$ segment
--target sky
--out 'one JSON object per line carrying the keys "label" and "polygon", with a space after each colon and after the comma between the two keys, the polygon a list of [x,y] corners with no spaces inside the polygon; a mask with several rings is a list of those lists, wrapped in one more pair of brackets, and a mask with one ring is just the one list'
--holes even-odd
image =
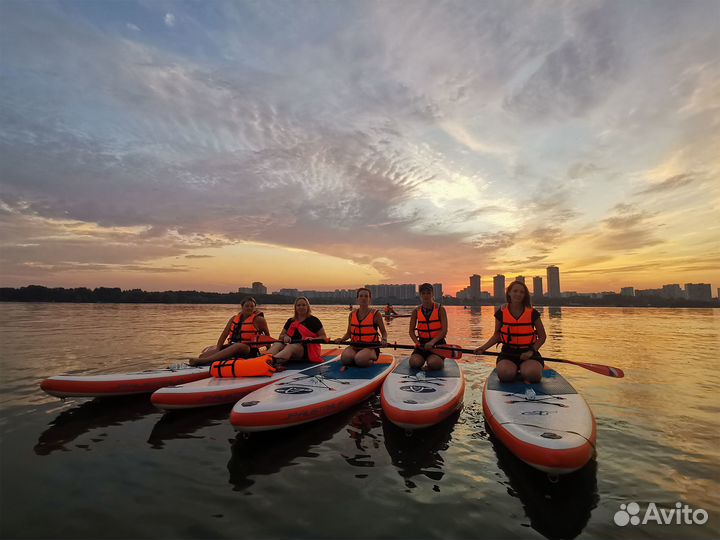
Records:
{"label": "sky", "polygon": [[468,275],[481,274],[483,290],[491,290],[493,274],[543,276],[550,263],[560,267],[562,289],[586,292],[701,282],[720,287],[720,3],[715,0],[557,1],[332,1],[182,2],[169,1],[65,2],[2,0],[0,12],[0,284],[230,291],[260,280],[272,291],[284,287],[327,290],[377,283],[441,282],[448,293],[468,286]]}

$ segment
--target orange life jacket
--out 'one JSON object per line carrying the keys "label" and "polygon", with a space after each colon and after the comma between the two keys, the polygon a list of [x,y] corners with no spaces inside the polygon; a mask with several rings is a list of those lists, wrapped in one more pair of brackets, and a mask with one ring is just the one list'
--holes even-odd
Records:
{"label": "orange life jacket", "polygon": [[439,311],[440,305],[436,303],[433,303],[433,310],[428,319],[426,319],[423,313],[422,306],[417,307],[417,317],[416,330],[420,341],[425,342],[429,341],[441,333],[442,329],[442,324]]}
{"label": "orange life jacket", "polygon": [[374,320],[377,310],[371,309],[368,315],[361,322],[358,317],[358,310],[352,311],[350,326],[352,342],[376,342],[379,338],[377,330]]}
{"label": "orange life jacket", "polygon": [[530,348],[537,340],[537,335],[532,319],[533,309],[526,307],[520,317],[516,319],[510,311],[509,305],[504,305],[501,311],[502,320],[500,330],[500,335],[502,343],[511,347],[518,348]]}
{"label": "orange life jacket", "polygon": [[251,377],[270,376],[277,370],[268,363],[273,360],[271,355],[267,354],[259,357],[248,359],[241,358],[237,359],[220,360],[212,363],[210,371],[212,377],[221,378]]}
{"label": "orange life jacket", "polygon": [[240,312],[232,318],[230,330],[227,339],[228,343],[247,342],[256,342],[259,333],[254,323],[255,319],[259,316],[263,316],[263,313],[256,310],[249,316],[245,319],[241,321],[242,316]]}
{"label": "orange life jacket", "polygon": [[[293,321],[286,331],[286,335],[291,336],[296,329],[301,334],[302,339],[311,339],[318,338],[318,334],[311,331],[304,325],[297,321]],[[309,343],[305,344],[308,360],[314,363],[321,363],[324,361],[321,356],[321,345]]]}

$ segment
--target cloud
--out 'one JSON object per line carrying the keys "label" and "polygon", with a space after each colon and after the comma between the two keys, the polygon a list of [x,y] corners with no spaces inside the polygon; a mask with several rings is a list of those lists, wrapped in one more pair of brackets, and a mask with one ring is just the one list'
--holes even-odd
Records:
{"label": "cloud", "polygon": [[682,187],[687,186],[695,181],[696,179],[695,175],[691,174],[679,174],[668,178],[658,183],[655,183],[637,192],[637,194],[643,195],[663,192],[675,190]]}
{"label": "cloud", "polygon": [[139,32],[141,31],[139,27],[134,24],[130,23],[127,23],[126,26],[129,30],[131,30],[135,32]]}
{"label": "cloud", "polygon": [[[417,261],[435,255],[421,270],[451,279],[502,265],[528,266],[555,257],[581,236],[577,259],[657,246],[683,227],[663,225],[670,210],[691,216],[697,203],[708,213],[716,192],[691,163],[701,162],[706,179],[716,178],[714,84],[718,70],[711,45],[716,29],[701,8],[681,8],[660,4],[483,4],[448,1],[334,6],[215,3],[204,13],[191,4],[174,5],[172,14],[151,3],[138,6],[152,20],[183,21],[183,39],[162,28],[139,28],[120,20],[121,36],[108,31],[106,21],[86,9],[81,16],[60,6],[6,2],[8,75],[0,89],[0,150],[2,199],[10,211],[4,222],[12,263],[146,266],[166,256],[202,258],[192,250],[251,242],[302,249],[347,258],[393,279],[418,270]],[[627,182],[646,178],[658,183],[638,188],[635,208],[615,205],[628,199]],[[669,155],[680,156],[664,174],[650,175]],[[710,192],[699,202],[691,191],[701,185]],[[669,209],[661,193],[672,194],[678,208]],[[692,222],[692,217],[675,218],[680,225]],[[658,81],[676,80],[671,90]]]}

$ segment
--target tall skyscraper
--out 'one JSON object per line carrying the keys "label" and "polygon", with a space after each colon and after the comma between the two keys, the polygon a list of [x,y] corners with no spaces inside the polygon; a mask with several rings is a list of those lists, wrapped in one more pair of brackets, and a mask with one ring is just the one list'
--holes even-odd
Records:
{"label": "tall skyscraper", "polygon": [[520,283],[525,283],[525,277],[521,275],[517,276],[516,275],[515,281],[522,282]]}
{"label": "tall skyscraper", "polygon": [[548,297],[555,298],[559,298],[561,295],[560,283],[559,268],[556,266],[552,265],[547,267],[547,277]]}
{"label": "tall skyscraper", "polygon": [[542,299],[543,297],[543,286],[542,277],[538,276],[533,276],[533,296],[535,300]]}
{"label": "tall skyscraper", "polygon": [[481,276],[476,274],[469,277],[470,282],[469,293],[471,299],[479,299],[481,290]]}
{"label": "tall skyscraper", "polygon": [[434,297],[437,302],[441,302],[443,295],[442,284],[440,283],[434,283],[433,286]]}
{"label": "tall skyscraper", "polygon": [[500,274],[493,277],[493,290],[494,292],[493,297],[496,299],[505,300],[505,276]]}

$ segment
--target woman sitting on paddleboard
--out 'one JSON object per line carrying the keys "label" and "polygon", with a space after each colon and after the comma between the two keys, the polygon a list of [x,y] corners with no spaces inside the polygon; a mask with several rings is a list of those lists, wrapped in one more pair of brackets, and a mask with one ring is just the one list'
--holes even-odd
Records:
{"label": "woman sitting on paddleboard", "polygon": [[250,358],[257,357],[259,353],[257,345],[247,345],[247,343],[256,343],[260,335],[269,336],[269,329],[262,312],[256,311],[256,300],[250,296],[242,300],[241,310],[238,314],[230,318],[219,338],[216,346],[206,347],[198,358],[189,362],[192,365],[200,365],[231,358]]}
{"label": "woman sitting on paddleboard", "polygon": [[493,336],[484,344],[475,350],[475,354],[483,354],[489,347],[502,342],[501,354],[498,358],[496,368],[499,379],[504,382],[513,382],[519,372],[523,380],[533,383],[541,380],[544,363],[538,351],[546,340],[546,333],[540,317],[540,313],[532,307],[529,290],[525,284],[519,281],[514,281],[506,288],[506,296],[507,304],[495,312],[495,330]]}
{"label": "woman sitting on paddleboard", "polygon": [[433,347],[446,344],[445,338],[448,331],[447,315],[445,308],[435,302],[433,286],[427,282],[419,286],[419,292],[422,304],[414,309],[411,315],[409,329],[410,337],[415,344],[416,348],[410,357],[409,363],[412,368],[428,370],[441,370],[445,364],[442,357],[432,352]]}
{"label": "woman sitting on paddleboard", "polygon": [[319,343],[290,343],[290,341],[319,339],[324,340],[328,339],[320,320],[311,314],[311,309],[308,299],[304,297],[298,297],[294,304],[294,317],[288,319],[279,337],[283,343],[275,343],[266,351],[272,355],[276,366],[295,360],[302,360],[319,363],[323,361],[321,357],[321,347]]}
{"label": "woman sitting on paddleboard", "polygon": [[[359,307],[349,315],[347,331],[341,338],[334,340],[337,344],[350,338],[351,342],[364,343],[376,343],[380,341],[383,346],[387,345],[387,333],[380,312],[370,307],[371,293],[369,289],[363,287],[358,289],[356,294]],[[354,365],[358,367],[368,367],[379,357],[379,349],[348,346],[343,352],[341,358],[343,365],[347,366]],[[379,339],[378,331],[382,337]]]}

